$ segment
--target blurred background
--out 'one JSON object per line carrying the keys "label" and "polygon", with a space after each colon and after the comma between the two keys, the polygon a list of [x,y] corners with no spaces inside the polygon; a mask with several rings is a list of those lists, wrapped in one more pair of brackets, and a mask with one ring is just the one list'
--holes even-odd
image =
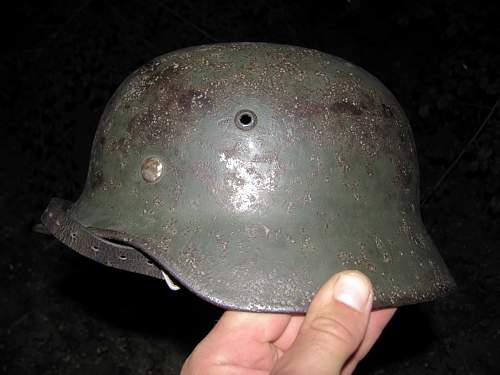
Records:
{"label": "blurred background", "polygon": [[500,96],[500,6],[498,1],[465,2],[453,1],[349,1],[311,2],[257,0],[249,1],[92,0],[58,1],[22,1],[3,3],[1,12],[0,109],[0,374],[177,374],[187,355],[215,323],[222,312],[185,291],[173,293],[161,282],[101,266],[72,252],[55,239],[31,231],[52,196],[76,200],[85,180],[92,138],[105,103],[123,79],[138,66],[161,54],[187,46],[228,41],[263,41],[304,46],[337,55],[367,69],[391,89],[409,115],[416,141],[420,163],[424,221],[458,283],[458,290],[450,297],[431,303],[401,308],[357,374],[500,374],[500,115],[497,109],[443,183],[429,196],[434,186],[479,127]]}

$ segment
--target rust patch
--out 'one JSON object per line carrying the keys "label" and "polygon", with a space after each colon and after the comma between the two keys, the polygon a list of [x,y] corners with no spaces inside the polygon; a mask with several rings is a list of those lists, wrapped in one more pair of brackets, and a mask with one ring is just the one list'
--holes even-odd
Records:
{"label": "rust patch", "polygon": [[195,110],[198,108],[203,108],[208,111],[212,110],[213,106],[213,102],[210,97],[208,97],[206,93],[202,91],[196,90],[187,90],[179,96],[177,100],[180,108],[185,111]]}
{"label": "rust patch", "polygon": [[394,178],[394,183],[398,186],[402,187],[404,189],[410,189],[413,185],[413,181],[415,176],[414,169],[406,161],[399,159],[394,162],[396,172]]}
{"label": "rust patch", "polygon": [[90,181],[89,181],[91,189],[95,190],[103,185],[104,179],[102,168],[98,168],[100,169],[94,169],[94,172],[90,174]]}
{"label": "rust patch", "polygon": [[222,251],[222,252],[226,252],[227,249],[230,242],[219,234],[216,234],[215,236],[216,242],[218,249]]}
{"label": "rust patch", "polygon": [[106,147],[106,151],[111,151],[124,150],[126,146],[127,141],[126,138],[122,137],[121,138],[114,140],[111,141]]}
{"label": "rust patch", "polygon": [[123,119],[126,124],[127,135],[125,140],[120,143],[114,143],[112,149],[117,150],[126,145],[154,145],[159,144],[168,145],[190,135],[197,120],[202,118],[213,109],[213,102],[209,91],[196,90],[185,87],[185,77],[190,67],[174,63],[160,69],[160,64],[157,60],[145,68],[141,69],[135,78],[131,79],[127,86],[121,90],[122,100],[122,106],[115,109]]}
{"label": "rust patch", "polygon": [[376,106],[374,97],[368,93],[363,91],[361,91],[360,98],[361,96],[360,107],[363,109],[368,111],[372,111]]}
{"label": "rust patch", "polygon": [[382,103],[382,113],[385,118],[394,118],[394,114],[390,106],[384,103]]}
{"label": "rust patch", "polygon": [[218,154],[224,158],[241,158],[241,157],[244,153],[244,148],[241,142],[237,141],[230,146],[223,143],[226,139],[221,139],[221,144],[216,144],[215,147],[216,149],[220,149],[220,154]]}
{"label": "rust patch", "polygon": [[347,114],[345,113],[352,115],[359,116],[363,114],[363,111],[357,106],[351,103],[341,102],[337,102],[330,105],[329,108],[332,113],[339,114]]}
{"label": "rust patch", "polygon": [[106,137],[102,135],[98,138],[98,143],[101,148],[104,146],[106,139]]}
{"label": "rust patch", "polygon": [[261,153],[254,156],[253,157],[251,161],[253,162],[260,163],[270,163],[268,164],[279,161],[279,155],[278,151],[265,151]]}
{"label": "rust patch", "polygon": [[97,138],[92,151],[88,175],[89,183],[92,190],[94,190],[102,186],[104,182],[103,167],[101,162],[106,139],[103,135],[102,135]]}
{"label": "rust patch", "polygon": [[213,107],[212,100],[207,96],[199,91],[189,90],[182,90],[178,85],[171,84],[157,93],[154,101],[148,106],[146,110],[136,115],[131,119],[127,129],[130,135],[131,140],[136,141],[141,141],[149,145],[160,144],[168,144],[174,142],[180,138],[187,137],[192,132],[193,127],[197,120],[204,117]]}

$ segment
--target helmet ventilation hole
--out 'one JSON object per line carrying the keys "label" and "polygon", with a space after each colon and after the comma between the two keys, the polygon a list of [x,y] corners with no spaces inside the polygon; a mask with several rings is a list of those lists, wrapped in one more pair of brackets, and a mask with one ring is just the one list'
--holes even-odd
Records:
{"label": "helmet ventilation hole", "polygon": [[242,125],[247,125],[251,123],[252,122],[252,118],[249,114],[245,113],[240,116],[239,120]]}
{"label": "helmet ventilation hole", "polygon": [[248,130],[252,129],[256,126],[257,122],[257,117],[254,112],[253,112],[249,110],[242,110],[237,113],[235,117],[235,124],[239,129],[244,130]]}

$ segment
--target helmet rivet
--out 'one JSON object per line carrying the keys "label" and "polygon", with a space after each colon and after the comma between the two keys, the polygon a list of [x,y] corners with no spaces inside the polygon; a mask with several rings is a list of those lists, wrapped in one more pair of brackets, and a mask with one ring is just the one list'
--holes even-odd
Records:
{"label": "helmet rivet", "polygon": [[143,178],[146,182],[151,183],[157,182],[161,178],[163,170],[163,165],[160,159],[154,157],[146,158],[142,164],[141,173]]}
{"label": "helmet rivet", "polygon": [[236,114],[235,119],[235,124],[239,129],[244,130],[248,130],[252,129],[256,126],[257,122],[257,117],[254,112],[253,112],[249,110],[241,110]]}

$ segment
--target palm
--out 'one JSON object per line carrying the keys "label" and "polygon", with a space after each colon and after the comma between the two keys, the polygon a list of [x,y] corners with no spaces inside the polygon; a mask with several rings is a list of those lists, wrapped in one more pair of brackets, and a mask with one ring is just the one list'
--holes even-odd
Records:
{"label": "palm", "polygon": [[[262,375],[269,374],[277,360],[290,348],[294,341],[304,319],[304,315],[270,314],[263,314],[236,312],[226,312],[208,336],[200,343],[191,356],[196,358],[197,362],[203,361],[203,367],[206,373],[240,375]],[[368,352],[395,311],[395,308],[371,312],[367,333],[364,339],[353,358],[347,365],[344,374],[350,374],[356,363]],[[194,358],[190,358],[186,363],[182,373],[191,373],[187,370]]]}

